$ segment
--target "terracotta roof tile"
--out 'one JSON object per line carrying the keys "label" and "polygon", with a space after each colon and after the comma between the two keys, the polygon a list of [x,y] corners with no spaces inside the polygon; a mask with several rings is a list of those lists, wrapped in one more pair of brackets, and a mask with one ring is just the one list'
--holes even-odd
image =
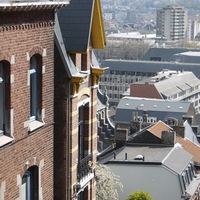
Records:
{"label": "terracotta roof tile", "polygon": [[193,155],[195,162],[198,162],[196,163],[200,164],[200,146],[197,145],[191,141],[186,138],[186,139],[183,138],[179,136],[176,136],[176,141],[181,144],[186,151]]}
{"label": "terracotta roof tile", "polygon": [[163,122],[161,121],[159,121],[154,124],[154,125],[147,129],[148,130],[158,137],[161,138],[162,132],[163,131],[172,131],[173,129],[169,126]]}
{"label": "terracotta roof tile", "polygon": [[[198,162],[196,163],[200,164],[200,146],[197,145],[188,139],[186,137],[185,139],[181,137],[176,135],[176,142],[180,143],[186,151],[192,155],[193,155],[195,162]],[[162,121],[158,121],[158,122],[154,124],[154,125],[147,129],[151,132],[151,133],[160,138],[161,138],[161,135],[162,131],[168,131],[173,130],[172,128],[167,125],[163,122]]]}

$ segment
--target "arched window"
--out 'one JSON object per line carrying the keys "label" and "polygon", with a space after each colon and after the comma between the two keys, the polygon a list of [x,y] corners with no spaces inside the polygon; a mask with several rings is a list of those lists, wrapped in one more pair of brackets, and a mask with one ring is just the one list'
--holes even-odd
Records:
{"label": "arched window", "polygon": [[36,121],[34,120],[41,121],[42,119],[41,115],[42,105],[42,57],[39,55],[35,55],[31,57],[30,64],[30,121]]}
{"label": "arched window", "polygon": [[22,199],[25,200],[37,200],[39,199],[38,186],[39,186],[38,181],[38,167],[36,166],[32,166],[26,171],[22,178]]}
{"label": "arched window", "polygon": [[29,131],[31,132],[43,126],[44,125],[42,113],[42,56],[38,54],[36,54],[32,56],[30,60],[30,68],[29,72],[30,76],[30,118]]}

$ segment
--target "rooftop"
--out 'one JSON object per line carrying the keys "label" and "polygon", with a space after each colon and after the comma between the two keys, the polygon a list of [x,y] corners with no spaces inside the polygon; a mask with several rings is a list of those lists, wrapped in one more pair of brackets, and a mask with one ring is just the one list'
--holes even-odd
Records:
{"label": "rooftop", "polygon": [[[101,163],[117,163],[121,162],[121,163],[125,162],[131,164],[162,164],[173,171],[178,174],[181,174],[192,160],[193,158],[191,154],[184,150],[182,146],[178,143],[175,146],[171,147],[156,145],[140,146],[135,144],[128,146],[128,145],[119,149],[115,151],[115,158],[114,156],[114,152],[108,155],[108,154],[103,158],[101,158]],[[143,156],[143,161],[142,159],[138,160],[138,158],[142,158]]]}
{"label": "rooftop", "polygon": [[121,99],[117,107],[117,109],[130,109],[134,110],[135,109],[139,110],[158,111],[164,111],[169,112],[169,111],[173,112],[177,112],[186,113],[188,110],[191,103],[186,101],[172,101],[160,99],[141,98],[133,97],[125,97]]}

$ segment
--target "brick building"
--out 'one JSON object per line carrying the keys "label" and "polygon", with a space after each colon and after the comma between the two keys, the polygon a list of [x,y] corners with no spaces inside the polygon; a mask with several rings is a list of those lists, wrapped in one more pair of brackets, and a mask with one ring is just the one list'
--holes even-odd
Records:
{"label": "brick building", "polygon": [[56,16],[55,29],[55,103],[54,118],[55,122],[54,141],[54,159],[55,163],[54,172],[55,188],[54,199],[81,199],[79,200],[95,199],[95,187],[94,170],[96,162],[97,146],[97,121],[96,117],[97,111],[97,89],[100,76],[105,70],[99,67],[92,49],[104,48],[105,42],[105,37],[103,27],[100,0],[71,0],[69,5],[60,9]]}
{"label": "brick building", "polygon": [[54,78],[53,80],[54,72],[54,16],[56,10],[70,2],[66,1],[25,1],[14,1],[6,0],[0,3],[0,39],[1,43],[0,58],[0,167],[0,200],[24,199],[28,200],[33,199],[53,199],[53,127],[54,121],[53,116]]}

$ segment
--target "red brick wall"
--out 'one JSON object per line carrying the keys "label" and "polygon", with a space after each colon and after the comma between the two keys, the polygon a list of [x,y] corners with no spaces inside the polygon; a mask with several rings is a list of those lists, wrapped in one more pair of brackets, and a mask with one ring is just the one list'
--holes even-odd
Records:
{"label": "red brick wall", "polygon": [[68,126],[70,125],[68,122],[68,117],[67,113],[69,113],[68,108],[69,98],[68,94],[69,88],[68,78],[66,72],[66,71],[61,60],[59,56],[58,51],[55,45],[55,66],[54,77],[55,81],[54,90],[54,106],[55,110],[54,115],[54,119],[55,123],[54,128],[54,180],[54,199],[67,199],[67,195],[68,169],[68,137],[69,135],[68,130]]}
{"label": "red brick wall", "polygon": [[[43,199],[53,199],[53,118],[53,72],[54,74],[53,65],[53,43],[54,45],[53,22],[54,16],[52,11],[32,11],[28,12],[14,12],[0,13],[0,36],[1,44],[0,61],[5,59],[11,63],[10,67],[12,76],[14,74],[14,83],[11,84],[11,107],[14,112],[14,132],[13,134],[15,138],[13,143],[0,148],[0,182],[5,181],[6,183],[5,200],[17,199],[19,196],[19,188],[17,185],[17,175],[23,175],[26,170],[25,167],[25,163],[29,160],[29,167],[35,164],[35,165],[39,166],[40,161],[44,159],[44,166],[41,171],[41,184],[43,196]],[[43,75],[42,93],[43,99],[42,105],[45,110],[45,126],[39,130],[29,134],[28,127],[24,127],[24,122],[29,121],[30,103],[30,92],[28,84],[28,71],[30,67],[29,62],[27,59],[27,51],[31,57],[33,54],[38,53],[42,55],[43,49],[47,50],[47,56],[43,57],[43,66],[45,66],[45,72]],[[11,62],[11,56],[15,55],[15,61],[13,65]],[[19,23],[23,20],[23,25]],[[43,20],[43,19],[48,20],[48,22]]]}

